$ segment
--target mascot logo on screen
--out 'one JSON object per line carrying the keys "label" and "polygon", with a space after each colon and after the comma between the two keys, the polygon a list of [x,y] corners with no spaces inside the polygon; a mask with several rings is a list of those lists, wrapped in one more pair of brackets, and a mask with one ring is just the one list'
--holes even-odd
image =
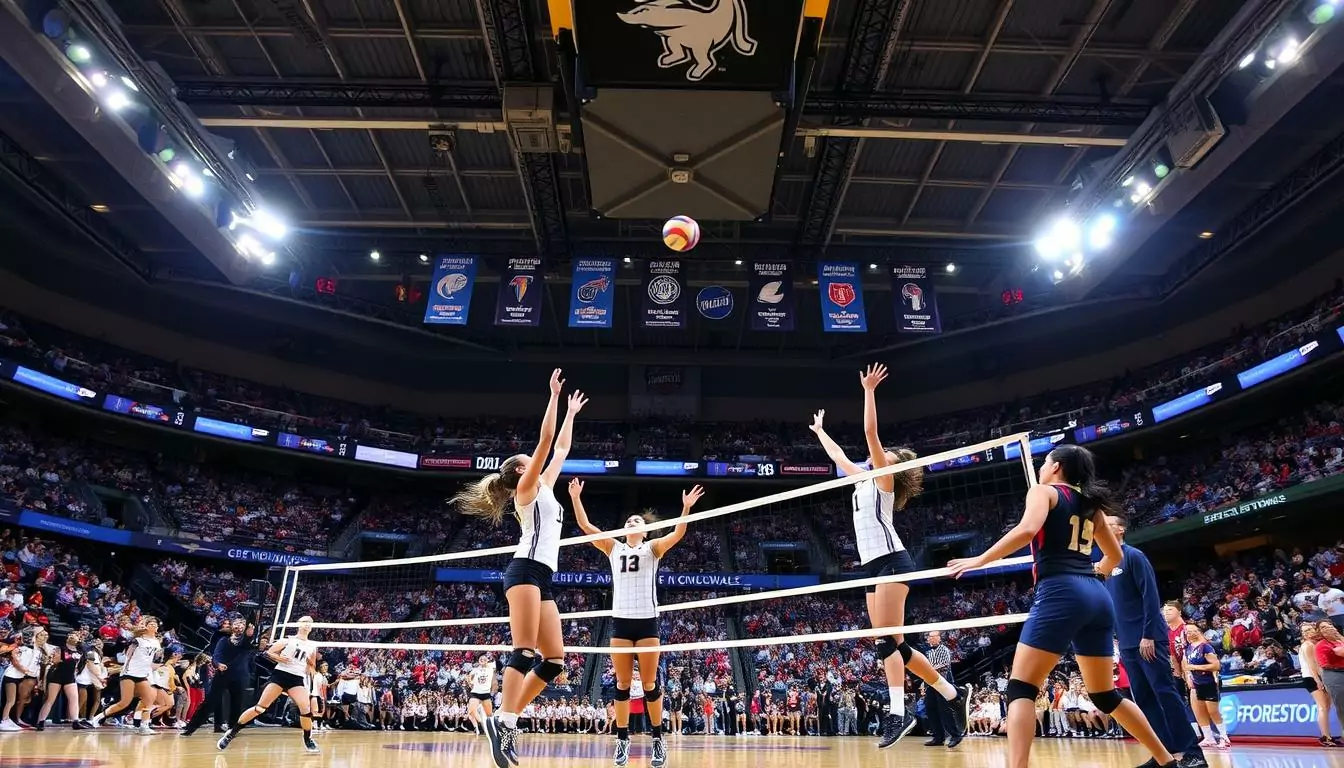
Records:
{"label": "mascot logo on screen", "polygon": [[758,43],[749,35],[745,0],[714,0],[707,8],[685,0],[650,0],[640,3],[629,11],[616,14],[622,21],[630,25],[652,29],[661,38],[663,53],[657,61],[659,68],[667,69],[691,62],[686,78],[692,82],[701,82],[719,67],[715,55],[729,44],[742,56],[754,56]]}
{"label": "mascot logo on screen", "polygon": [[1234,694],[1224,694],[1219,703],[1219,710],[1223,720],[1223,728],[1224,732],[1229,735],[1235,733],[1238,723],[1238,718],[1240,711],[1240,702],[1238,697]]}

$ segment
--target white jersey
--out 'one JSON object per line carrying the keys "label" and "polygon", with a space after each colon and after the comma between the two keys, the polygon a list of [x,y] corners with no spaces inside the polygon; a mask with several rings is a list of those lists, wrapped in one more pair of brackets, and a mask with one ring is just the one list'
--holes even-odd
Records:
{"label": "white jersey", "polygon": [[275,665],[277,670],[301,677],[306,677],[309,671],[308,666],[309,659],[317,653],[316,643],[308,640],[303,640],[294,635],[281,640],[282,646],[277,654],[285,659]]}
{"label": "white jersey", "polygon": [[158,638],[146,635],[134,639],[128,651],[122,674],[126,676],[145,679],[150,677],[155,659],[162,655],[162,645]]}
{"label": "white jersey", "polygon": [[874,480],[866,480],[855,484],[852,504],[854,529],[861,563],[866,564],[876,559],[906,549],[895,530],[893,521],[895,493],[881,491]]}
{"label": "white jersey", "polygon": [[539,482],[535,501],[525,508],[519,508],[515,499],[515,513],[522,531],[520,541],[514,556],[538,561],[555,571],[558,567],[559,542],[561,538],[564,510],[551,489]]}
{"label": "white jersey", "polygon": [[495,676],[495,672],[492,666],[484,667],[478,666],[473,668],[469,675],[470,685],[470,692],[474,694],[490,694],[492,685]]}
{"label": "white jersey", "polygon": [[169,683],[169,676],[170,670],[165,664],[152,670],[151,675],[151,684],[155,687],[167,690]]}
{"label": "white jersey", "polygon": [[40,664],[40,653],[38,649],[29,645],[21,645],[12,652],[11,657],[14,660],[6,670],[4,675],[4,679],[16,680],[25,678],[25,673],[18,668],[22,665],[34,678],[39,674]]}
{"label": "white jersey", "polygon": [[646,540],[634,547],[619,541],[614,542],[609,559],[612,573],[613,599],[612,617],[624,619],[649,619],[658,617],[657,589],[659,560],[655,555],[650,541]]}
{"label": "white jersey", "polygon": [[308,690],[311,697],[324,697],[328,683],[327,678],[320,672],[313,672],[308,678]]}

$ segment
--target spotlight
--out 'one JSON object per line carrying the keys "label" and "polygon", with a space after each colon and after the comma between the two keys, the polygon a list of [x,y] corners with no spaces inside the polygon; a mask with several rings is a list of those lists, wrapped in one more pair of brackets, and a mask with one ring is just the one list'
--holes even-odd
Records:
{"label": "spotlight", "polygon": [[1109,213],[1103,213],[1092,220],[1089,224],[1087,236],[1087,242],[1088,248],[1095,251],[1104,250],[1112,244],[1114,232],[1118,224],[1117,218]]}
{"label": "spotlight", "polygon": [[204,180],[197,176],[189,176],[183,182],[183,188],[188,197],[194,199],[198,199],[204,196],[206,189]]}
{"label": "spotlight", "polygon": [[1133,183],[1133,190],[1130,196],[1131,203],[1138,204],[1142,203],[1149,197],[1152,192],[1152,186],[1146,181],[1140,180]]}
{"label": "spotlight", "polygon": [[949,274],[954,274],[958,271],[958,266],[954,263],[948,263],[945,267],[945,271]]}
{"label": "spotlight", "polygon": [[102,72],[94,72],[89,75],[89,82],[96,88],[101,88],[106,86],[109,82],[106,73]]}
{"label": "spotlight", "polygon": [[275,264],[276,257],[274,252],[267,252],[261,257],[261,261],[263,265],[267,266],[271,266]]}
{"label": "spotlight", "polygon": [[1211,231],[1202,231],[1199,235],[1199,239],[1205,240],[1212,239],[1215,233]]}
{"label": "spotlight", "polygon": [[1066,253],[1073,253],[1081,246],[1082,234],[1078,224],[1066,216],[1060,216],[1047,230],[1042,236],[1035,241],[1035,246],[1038,253],[1044,260],[1054,260]]}
{"label": "spotlight", "polygon": [[167,147],[158,152],[157,155],[160,160],[165,163],[169,163],[176,157],[176,153],[174,149],[170,147]]}
{"label": "spotlight", "polygon": [[735,266],[740,266],[743,264],[743,260],[738,259],[734,261]]}
{"label": "spotlight", "polygon": [[372,261],[377,262],[381,259],[381,254],[378,250],[374,249],[369,253],[369,257]]}
{"label": "spotlight", "polygon": [[1257,59],[1257,51],[1251,51],[1241,58],[1237,64],[1238,69],[1245,69],[1255,63]]}
{"label": "spotlight", "polygon": [[283,240],[287,235],[289,226],[282,220],[267,210],[259,210],[253,214],[250,220],[252,227],[273,240]]}
{"label": "spotlight", "polygon": [[1157,179],[1162,179],[1169,175],[1171,169],[1169,165],[1162,160],[1155,160],[1153,164],[1153,172]]}
{"label": "spotlight", "polygon": [[1284,39],[1280,44],[1277,51],[1274,55],[1274,59],[1280,64],[1287,66],[1291,65],[1297,61],[1300,55],[1300,43],[1296,38],[1289,36]]}
{"label": "spotlight", "polygon": [[420,253],[418,258],[421,264],[428,263],[429,259],[428,254]]}
{"label": "spotlight", "polygon": [[874,271],[878,269],[878,265],[875,263],[870,263],[869,265],[869,269]]}
{"label": "spotlight", "polygon": [[623,258],[623,263],[627,264],[631,264],[632,262],[632,258],[628,256]]}
{"label": "spotlight", "polygon": [[239,235],[235,241],[235,246],[238,251],[248,258],[261,258],[268,252],[254,236],[246,232]]}
{"label": "spotlight", "polygon": [[1056,283],[1062,281],[1064,277],[1064,273],[1059,270],[1055,270],[1052,274],[1052,278]]}
{"label": "spotlight", "polygon": [[1307,17],[1311,24],[1318,26],[1327,23],[1335,17],[1336,13],[1336,4],[1337,0],[1326,0],[1320,2],[1308,12]]}
{"label": "spotlight", "polygon": [[137,92],[140,90],[135,82],[127,76],[124,75],[119,78],[123,85],[133,92]]}
{"label": "spotlight", "polygon": [[111,112],[118,112],[131,104],[129,97],[119,89],[114,89],[107,92],[104,98],[104,104]]}
{"label": "spotlight", "polygon": [[76,43],[69,45],[66,49],[66,55],[74,64],[84,64],[89,62],[92,58],[92,54],[89,48],[85,45]]}

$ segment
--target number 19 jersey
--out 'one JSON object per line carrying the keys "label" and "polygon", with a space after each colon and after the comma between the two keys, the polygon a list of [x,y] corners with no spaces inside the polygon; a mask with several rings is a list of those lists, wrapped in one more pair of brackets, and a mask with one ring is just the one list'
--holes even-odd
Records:
{"label": "number 19 jersey", "polygon": [[1056,505],[1049,511],[1044,524],[1031,542],[1034,563],[1033,571],[1036,582],[1048,577],[1066,574],[1094,576],[1095,572],[1092,557],[1094,524],[1092,518],[1094,511],[1074,486],[1051,485],[1057,495]]}
{"label": "number 19 jersey", "polygon": [[623,619],[649,619],[658,617],[657,593],[658,569],[658,558],[654,555],[651,542],[646,540],[633,547],[619,541],[614,542],[610,556],[613,588],[613,617]]}

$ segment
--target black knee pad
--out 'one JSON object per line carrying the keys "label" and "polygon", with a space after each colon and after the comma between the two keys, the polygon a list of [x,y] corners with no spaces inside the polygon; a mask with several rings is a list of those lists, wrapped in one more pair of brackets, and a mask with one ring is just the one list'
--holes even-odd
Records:
{"label": "black knee pad", "polygon": [[652,688],[645,689],[644,696],[646,702],[649,703],[657,702],[662,696],[662,691],[656,682],[655,682]]}
{"label": "black knee pad", "polygon": [[889,637],[879,637],[876,641],[876,652],[879,659],[884,660],[888,658],[892,655],[897,652],[897,644]]}
{"label": "black knee pad", "polygon": [[1124,701],[1124,697],[1114,688],[1107,691],[1094,693],[1089,691],[1089,697],[1098,710],[1103,713],[1108,715],[1115,711]]}
{"label": "black knee pad", "polygon": [[564,666],[562,661],[554,661],[549,659],[545,659],[537,663],[533,669],[537,676],[549,684],[564,672]]}
{"label": "black knee pad", "polygon": [[905,640],[900,641],[902,642],[897,643],[896,648],[900,655],[904,663],[908,664],[913,656],[913,650]]}
{"label": "black knee pad", "polygon": [[614,698],[615,701],[628,701],[630,698],[630,690],[627,688],[624,689],[617,687],[615,691]]}
{"label": "black knee pad", "polygon": [[1006,704],[1011,705],[1013,701],[1020,699],[1026,699],[1035,702],[1040,692],[1038,687],[1024,681],[1016,679],[1010,679],[1007,684],[1005,692],[1006,694]]}
{"label": "black knee pad", "polygon": [[531,670],[536,662],[536,656],[534,651],[530,649],[514,648],[511,653],[507,666],[525,675]]}

